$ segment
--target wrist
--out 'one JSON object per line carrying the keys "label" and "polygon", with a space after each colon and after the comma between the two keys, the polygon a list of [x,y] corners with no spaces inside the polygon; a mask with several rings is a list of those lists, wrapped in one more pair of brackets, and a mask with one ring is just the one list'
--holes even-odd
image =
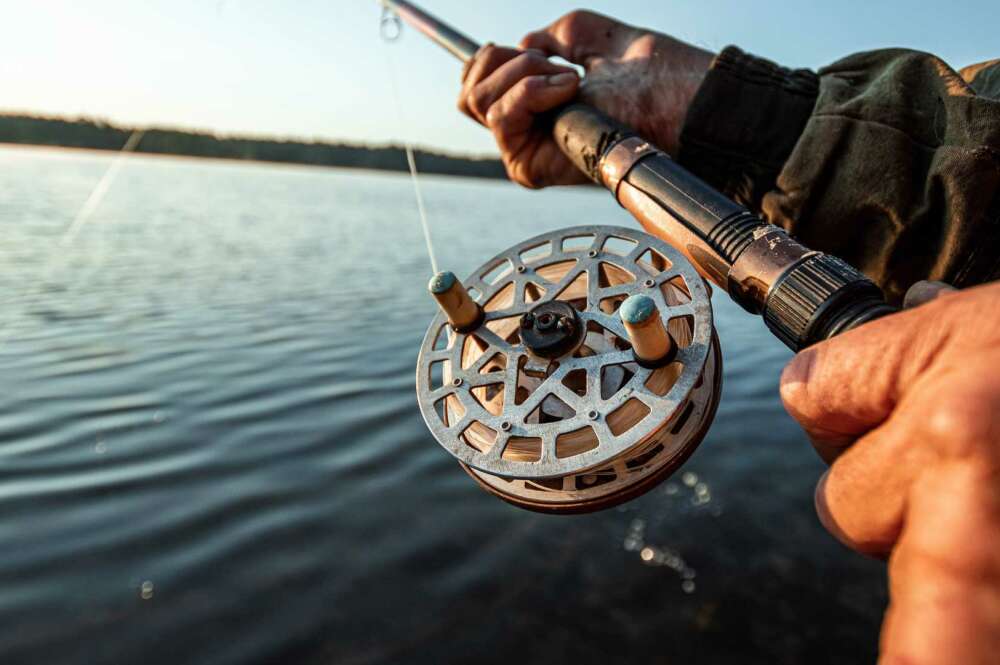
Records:
{"label": "wrist", "polygon": [[661,111],[652,120],[651,137],[658,146],[676,158],[680,149],[680,142],[685,119],[715,59],[714,53],[670,39],[673,43],[670,48],[659,49],[654,53],[652,66],[661,73],[656,88],[657,100],[653,106]]}
{"label": "wrist", "polygon": [[758,210],[763,195],[774,188],[778,174],[791,153],[812,113],[819,90],[819,77],[811,71],[789,69],[729,46],[716,56],[686,111],[681,127],[679,161],[695,173],[742,204]]}
{"label": "wrist", "polygon": [[588,73],[580,88],[581,100],[629,126],[659,148],[674,156],[678,154],[682,125],[686,114],[713,62],[714,54],[658,33],[635,30],[627,38],[628,46],[619,61],[599,60],[588,65]]}

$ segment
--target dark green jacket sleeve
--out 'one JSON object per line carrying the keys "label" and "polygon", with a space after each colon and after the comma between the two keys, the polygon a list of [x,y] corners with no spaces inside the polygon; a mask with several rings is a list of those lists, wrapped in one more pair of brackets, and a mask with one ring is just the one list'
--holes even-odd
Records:
{"label": "dark green jacket sleeve", "polygon": [[932,54],[897,49],[855,54],[819,71],[789,70],[730,47],[719,53],[689,110],[681,138],[680,162],[726,193],[784,228],[813,248],[836,254],[863,270],[897,302],[910,284],[921,279],[944,280],[961,288],[1000,278],[1000,60],[975,66],[958,73]]}

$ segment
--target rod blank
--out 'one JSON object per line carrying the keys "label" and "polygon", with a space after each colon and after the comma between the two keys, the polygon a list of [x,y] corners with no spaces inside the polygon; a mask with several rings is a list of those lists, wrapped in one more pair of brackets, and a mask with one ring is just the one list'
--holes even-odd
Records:
{"label": "rod blank", "polygon": [[480,47],[476,42],[430,14],[403,0],[380,0],[382,6],[394,12],[404,21],[450,52],[464,63],[470,61]]}

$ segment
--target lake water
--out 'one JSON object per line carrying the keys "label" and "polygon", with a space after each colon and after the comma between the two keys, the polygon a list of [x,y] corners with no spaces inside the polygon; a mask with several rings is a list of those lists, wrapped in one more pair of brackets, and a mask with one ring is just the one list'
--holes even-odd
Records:
{"label": "lake water", "polygon": [[[109,155],[2,147],[0,154],[0,388],[0,663],[19,664],[428,663],[874,663],[879,622],[886,603],[884,565],[851,554],[826,534],[813,516],[812,488],[823,467],[777,398],[777,376],[790,355],[764,328],[720,295],[714,301],[725,361],[724,390],[715,425],[681,474],[621,508],[586,516],[544,516],[515,509],[479,490],[426,431],[416,406],[413,375],[419,343],[435,310],[425,288],[429,270],[409,181],[400,175],[144,157],[129,157],[99,210],[69,245],[59,239],[110,162]],[[536,233],[577,224],[635,224],[599,190],[525,191],[503,183],[425,177],[425,196],[441,265],[463,276],[500,249]]]}

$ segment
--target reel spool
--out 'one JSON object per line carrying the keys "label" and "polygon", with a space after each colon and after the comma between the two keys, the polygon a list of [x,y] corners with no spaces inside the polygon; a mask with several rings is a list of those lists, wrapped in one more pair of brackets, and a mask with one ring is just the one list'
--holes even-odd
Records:
{"label": "reel spool", "polygon": [[611,507],[648,491],[678,468],[700,443],[714,416],[721,388],[721,360],[707,287],[696,269],[672,246],[642,231],[610,226],[579,226],[541,235],[499,253],[476,270],[464,286],[449,273],[440,273],[430,285],[442,308],[424,338],[417,364],[417,392],[421,414],[434,436],[482,488],[512,504],[539,512],[580,513]]}

